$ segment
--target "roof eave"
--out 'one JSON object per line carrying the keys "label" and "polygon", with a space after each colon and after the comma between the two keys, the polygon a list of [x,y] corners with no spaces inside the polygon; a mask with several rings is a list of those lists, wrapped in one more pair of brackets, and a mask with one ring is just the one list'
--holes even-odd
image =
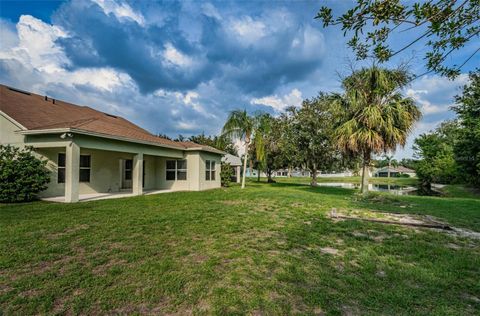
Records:
{"label": "roof eave", "polygon": [[63,133],[68,132],[90,136],[92,136],[111,139],[149,145],[166,148],[178,150],[188,150],[187,148],[179,146],[172,146],[164,144],[157,143],[155,142],[145,141],[124,137],[111,135],[107,134],[88,131],[79,129],[69,128],[55,128],[53,129],[31,130],[16,131],[18,133],[24,135],[37,135],[57,133]]}

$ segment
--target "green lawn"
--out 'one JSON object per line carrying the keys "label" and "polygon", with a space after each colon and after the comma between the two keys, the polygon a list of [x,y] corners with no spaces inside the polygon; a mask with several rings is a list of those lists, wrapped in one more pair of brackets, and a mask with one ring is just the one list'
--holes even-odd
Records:
{"label": "green lawn", "polygon": [[332,208],[353,210],[375,210],[433,215],[454,225],[480,232],[480,199],[463,197],[449,198],[409,196],[397,197],[381,194],[371,199],[362,199],[351,190],[283,183],[269,184],[251,182],[244,191],[238,187],[201,192],[181,192],[74,204],[70,205],[40,202],[0,206],[0,314],[18,314],[197,314],[274,315],[297,314],[307,315],[408,314],[472,315],[480,313],[480,240],[456,237],[439,231],[356,221],[333,221],[326,216]]}
{"label": "green lawn", "polygon": [[[372,177],[369,179],[369,183],[380,184],[389,184],[387,183],[398,185],[418,185],[418,178],[409,178],[393,177],[389,178],[383,177]],[[317,180],[318,183],[332,183],[336,182],[349,183],[361,183],[361,177],[354,176],[352,177],[318,177]],[[307,177],[293,177],[289,178],[285,177],[275,177],[275,181],[282,183],[291,183],[308,184],[311,182],[311,178]],[[251,178],[250,181],[257,181],[252,178]]]}

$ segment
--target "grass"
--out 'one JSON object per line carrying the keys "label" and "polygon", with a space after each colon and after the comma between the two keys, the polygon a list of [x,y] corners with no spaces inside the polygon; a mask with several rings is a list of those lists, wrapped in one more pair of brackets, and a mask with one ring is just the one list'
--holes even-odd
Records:
{"label": "grass", "polygon": [[41,202],[0,206],[0,311],[7,315],[48,314],[199,314],[237,315],[252,314],[351,315],[420,314],[459,315],[478,314],[480,310],[480,240],[463,238],[437,231],[356,221],[333,221],[326,216],[332,207],[348,210],[372,210],[433,215],[456,226],[480,231],[480,199],[463,197],[447,198],[376,194],[366,199],[358,197],[353,190],[323,187],[313,188],[304,185],[284,183],[268,184],[251,182],[245,190],[235,187],[204,192],[183,192],[81,203],[69,205]]}
{"label": "grass", "polygon": [[[378,184],[384,184],[405,185],[405,186],[412,185],[417,185],[419,179],[415,178],[407,178],[393,177],[389,178],[383,177],[369,177],[369,183]],[[318,183],[332,183],[336,182],[349,183],[361,183],[361,177],[357,176],[350,177],[318,177],[317,180]],[[288,183],[309,184],[312,178],[306,177],[293,177],[289,178],[285,177],[276,177],[275,181],[282,183]],[[253,178],[249,180],[254,181]]]}

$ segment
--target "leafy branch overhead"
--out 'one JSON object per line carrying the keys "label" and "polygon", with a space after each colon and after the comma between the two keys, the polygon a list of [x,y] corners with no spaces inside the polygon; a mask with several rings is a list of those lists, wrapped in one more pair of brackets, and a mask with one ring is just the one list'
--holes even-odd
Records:
{"label": "leafy branch overhead", "polygon": [[[428,49],[424,56],[428,72],[435,72],[448,77],[453,78],[459,75],[461,70],[480,50],[478,39],[480,32],[480,0],[466,0],[462,1],[446,0],[419,2],[414,2],[410,5],[403,4],[398,0],[382,0],[378,1],[364,0],[357,0],[355,7],[338,16],[334,16],[331,8],[325,6],[321,7],[315,18],[322,21],[324,27],[337,25],[341,26],[345,36],[352,34],[348,43],[360,60],[372,57],[384,62],[412,47],[415,43],[423,43]],[[412,40],[400,47],[393,47],[386,41],[396,33],[410,33]],[[473,50],[457,63],[451,64],[447,58],[464,48],[469,43],[473,44]]]}

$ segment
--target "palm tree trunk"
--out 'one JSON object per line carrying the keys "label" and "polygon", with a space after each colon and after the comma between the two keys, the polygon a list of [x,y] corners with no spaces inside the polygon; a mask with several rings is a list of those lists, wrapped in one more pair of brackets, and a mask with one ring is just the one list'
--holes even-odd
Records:
{"label": "palm tree trunk", "polygon": [[369,181],[368,168],[370,158],[370,154],[365,154],[364,156],[362,168],[362,176],[361,193],[363,194],[367,194],[368,192],[368,185]]}
{"label": "palm tree trunk", "polygon": [[246,143],[245,146],[245,152],[243,168],[243,174],[241,188],[243,189],[245,188],[245,184],[246,172],[247,167],[248,149],[248,143]]}

